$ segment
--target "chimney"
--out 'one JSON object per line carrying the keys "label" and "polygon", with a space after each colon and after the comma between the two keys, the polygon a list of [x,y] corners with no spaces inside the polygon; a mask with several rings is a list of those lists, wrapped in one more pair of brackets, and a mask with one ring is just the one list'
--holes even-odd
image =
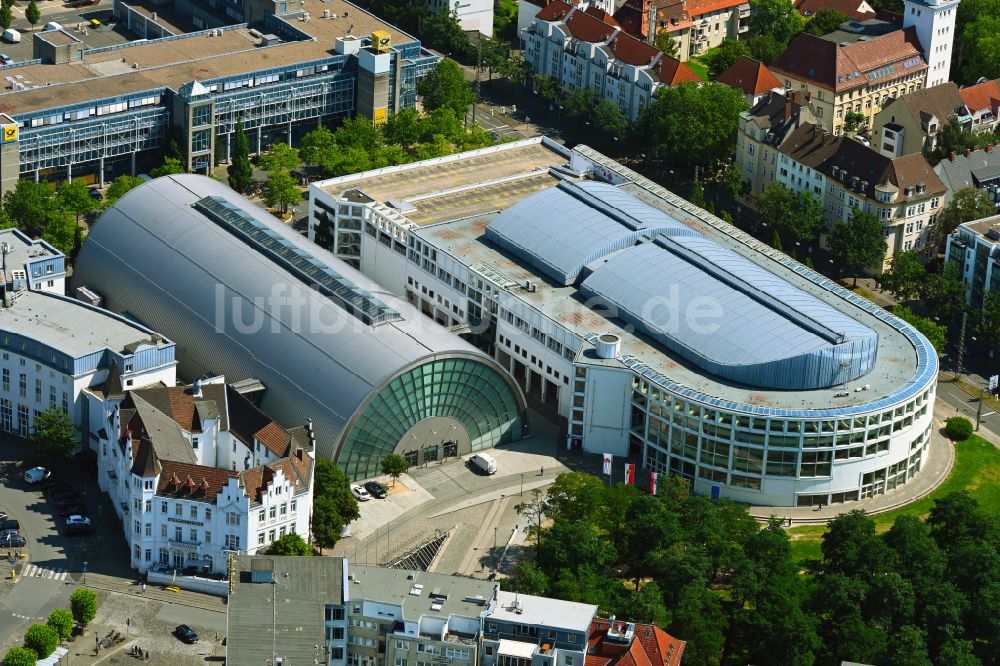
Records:
{"label": "chimney", "polygon": [[784,108],[784,119],[786,122],[790,120],[792,116],[792,108],[793,104],[791,100],[786,100]]}
{"label": "chimney", "polygon": [[200,379],[196,379],[193,384],[192,391],[193,397],[197,398],[201,398],[203,394],[202,393],[202,385]]}

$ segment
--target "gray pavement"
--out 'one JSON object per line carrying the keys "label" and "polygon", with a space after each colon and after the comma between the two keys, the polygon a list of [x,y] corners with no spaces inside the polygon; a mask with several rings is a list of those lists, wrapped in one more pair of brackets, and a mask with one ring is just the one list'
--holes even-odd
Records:
{"label": "gray pavement", "polygon": [[[22,32],[22,41],[18,44],[0,43],[0,52],[9,55],[16,61],[30,60],[33,56],[33,33],[42,30],[48,22],[58,22],[64,29],[83,41],[89,49],[128,42],[130,37],[115,27],[112,11],[113,4],[112,0],[102,0],[99,4],[69,9],[60,2],[44,2],[38,3],[42,13],[42,20],[33,29],[24,16],[25,3],[15,4],[12,9],[13,17],[12,28]],[[86,34],[75,29],[79,23],[89,23],[92,18],[101,21],[100,27],[89,27]]]}

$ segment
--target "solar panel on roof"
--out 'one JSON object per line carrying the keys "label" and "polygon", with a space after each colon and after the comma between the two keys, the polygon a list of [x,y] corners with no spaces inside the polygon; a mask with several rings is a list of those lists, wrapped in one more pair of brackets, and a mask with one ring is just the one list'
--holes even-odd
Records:
{"label": "solar panel on roof", "polygon": [[225,226],[239,236],[256,244],[289,270],[305,281],[313,282],[323,293],[332,298],[344,309],[367,324],[378,325],[402,319],[400,314],[380,300],[270,229],[244,211],[233,206],[222,197],[208,196],[196,202],[195,207],[212,220]]}

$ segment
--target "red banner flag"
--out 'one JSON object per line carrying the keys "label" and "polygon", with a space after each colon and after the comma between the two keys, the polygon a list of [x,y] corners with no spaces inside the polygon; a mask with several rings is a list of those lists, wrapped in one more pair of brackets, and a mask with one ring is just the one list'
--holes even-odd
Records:
{"label": "red banner flag", "polygon": [[603,453],[603,473],[606,475],[611,476],[612,473],[613,455],[609,453]]}
{"label": "red banner flag", "polygon": [[657,492],[657,481],[658,473],[652,472],[650,476],[650,493],[655,496]]}
{"label": "red banner flag", "polygon": [[625,464],[625,483],[628,485],[634,485],[634,480],[635,464]]}

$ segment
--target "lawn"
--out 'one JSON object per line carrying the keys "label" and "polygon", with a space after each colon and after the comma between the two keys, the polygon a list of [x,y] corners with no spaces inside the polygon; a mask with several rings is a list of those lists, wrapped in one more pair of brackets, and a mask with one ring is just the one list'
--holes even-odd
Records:
{"label": "lawn", "polygon": [[719,50],[718,46],[691,58],[687,61],[687,65],[704,81],[709,81],[708,65],[706,63],[711,56]]}
{"label": "lawn", "polygon": [[[966,490],[992,515],[1000,511],[1000,450],[992,443],[974,434],[970,439],[956,443],[956,460],[950,475],[936,490],[922,499],[901,508],[873,516],[879,532],[887,530],[898,516],[909,515],[924,517],[929,513],[935,499],[954,492]],[[787,531],[792,540],[793,557],[797,560],[818,559],[821,555],[820,547],[822,536],[826,529],[824,525],[794,527]]]}

